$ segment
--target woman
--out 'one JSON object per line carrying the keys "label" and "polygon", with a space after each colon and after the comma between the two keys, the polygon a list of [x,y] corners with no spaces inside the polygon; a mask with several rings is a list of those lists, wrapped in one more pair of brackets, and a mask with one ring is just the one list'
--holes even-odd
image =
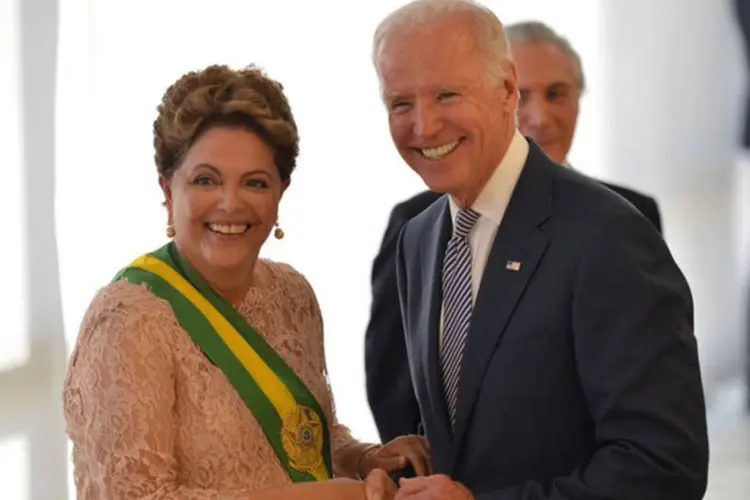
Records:
{"label": "woman", "polygon": [[[259,250],[275,224],[277,237],[284,236],[276,224],[279,200],[289,184],[298,152],[297,129],[281,86],[253,66],[236,72],[222,65],[184,75],[165,92],[154,126],[155,158],[168,213],[169,244],[132,262],[98,293],[85,315],[65,382],[64,407],[68,433],[72,441],[78,499],[204,499],[363,498],[393,487],[381,469],[393,471],[411,464],[420,474],[429,473],[430,463],[424,442],[416,436],[401,437],[383,446],[358,443],[337,421],[326,373],[321,315],[313,292],[306,280],[289,266],[259,259]],[[374,472],[365,483],[353,480]]]}

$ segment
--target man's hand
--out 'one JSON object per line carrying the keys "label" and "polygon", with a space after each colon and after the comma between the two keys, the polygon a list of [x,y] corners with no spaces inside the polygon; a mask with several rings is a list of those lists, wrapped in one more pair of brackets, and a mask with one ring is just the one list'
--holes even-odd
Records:
{"label": "man's hand", "polygon": [[418,477],[409,479],[403,478],[400,482],[400,488],[395,496],[395,500],[474,500],[474,495],[462,484],[454,481],[449,477],[445,475],[435,475],[426,477]]}
{"label": "man's hand", "polygon": [[373,469],[367,476],[364,481],[366,500],[393,500],[397,491],[397,487],[396,486],[385,471],[381,469]]}

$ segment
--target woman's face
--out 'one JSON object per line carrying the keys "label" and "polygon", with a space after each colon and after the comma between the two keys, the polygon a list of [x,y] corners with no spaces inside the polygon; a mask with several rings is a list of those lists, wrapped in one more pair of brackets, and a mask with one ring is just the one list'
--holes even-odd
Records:
{"label": "woman's face", "polygon": [[236,127],[216,126],[205,131],[194,143],[170,179],[161,178],[170,219],[176,234],[174,240],[180,252],[201,274],[230,273],[251,273],[259,252],[277,219],[278,204],[286,185],[282,182],[274,160],[274,152],[258,135],[246,129]]}

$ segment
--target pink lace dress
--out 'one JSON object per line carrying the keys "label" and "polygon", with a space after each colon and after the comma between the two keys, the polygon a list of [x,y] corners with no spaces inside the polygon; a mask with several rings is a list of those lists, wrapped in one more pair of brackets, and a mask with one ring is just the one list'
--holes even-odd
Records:
{"label": "pink lace dress", "polygon": [[[104,287],[96,296],[85,315],[64,383],[63,402],[68,435],[72,441],[76,488],[80,500],[129,499],[199,500],[252,498],[252,491],[291,483],[257,421],[220,370],[208,360],[181,327],[168,303],[156,297],[144,286],[122,281]],[[251,288],[238,310],[283,358],[313,393],[327,416],[331,434],[335,475],[355,475],[345,469],[342,459],[348,447],[360,446],[337,420],[325,364],[322,319],[313,291],[305,279],[288,265],[259,260],[272,276],[272,284],[263,289]]]}

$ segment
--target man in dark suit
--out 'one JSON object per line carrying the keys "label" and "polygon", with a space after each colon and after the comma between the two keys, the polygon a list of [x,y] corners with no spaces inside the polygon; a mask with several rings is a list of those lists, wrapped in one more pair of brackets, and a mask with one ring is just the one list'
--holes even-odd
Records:
{"label": "man in dark suit", "polygon": [[514,500],[631,499],[688,500],[702,498],[706,485],[708,454],[704,404],[689,287],[655,227],[628,202],[600,184],[551,160],[535,143],[519,134],[515,124],[519,96],[517,74],[505,43],[503,29],[494,14],[472,2],[419,0],[392,13],[377,29],[373,52],[387,110],[391,135],[400,155],[434,192],[447,193],[406,224],[395,245],[398,289],[411,378],[423,428],[431,450],[437,475],[401,480],[396,500],[461,499]]}
{"label": "man in dark suit", "polygon": [[[365,361],[368,401],[381,437],[384,443],[400,435],[419,432],[420,415],[409,375],[400,312],[396,290],[395,263],[396,240],[405,223],[436,201],[442,194],[425,191],[395,206],[390,216],[380,250],[374,261],[372,271],[372,300],[370,321],[366,333]],[[530,21],[507,26],[506,32],[518,71],[520,99],[518,113],[520,132],[536,141],[551,159],[561,164],[566,165],[578,118],[580,96],[585,91],[585,79],[580,58],[567,40],[542,23]],[[653,198],[627,188],[604,182],[602,184],[630,202],[661,232],[661,219],[657,204]]]}

